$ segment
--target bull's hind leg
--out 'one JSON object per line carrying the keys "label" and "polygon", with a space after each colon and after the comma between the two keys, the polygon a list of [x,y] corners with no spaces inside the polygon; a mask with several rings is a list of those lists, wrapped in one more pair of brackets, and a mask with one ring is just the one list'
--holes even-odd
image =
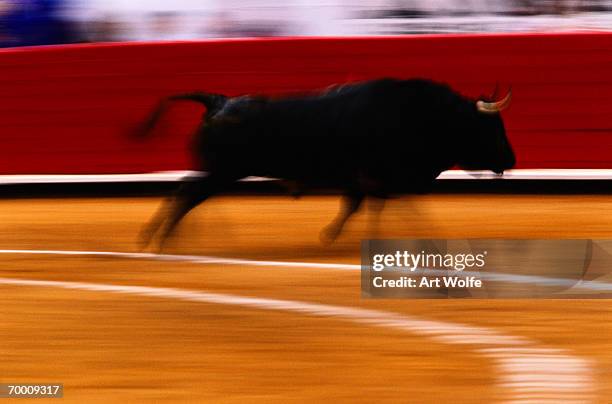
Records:
{"label": "bull's hind leg", "polygon": [[329,244],[335,241],[340,234],[344,226],[348,220],[359,208],[365,196],[364,192],[358,191],[350,191],[343,198],[341,209],[333,221],[322,230],[320,234],[320,239],[322,243]]}
{"label": "bull's hind leg", "polygon": [[157,232],[166,219],[167,213],[173,204],[175,197],[166,198],[166,199],[150,221],[144,226],[140,233],[139,238],[140,246],[142,250],[146,250],[148,248]]}
{"label": "bull's hind leg", "polygon": [[184,216],[188,214],[191,210],[217,192],[225,185],[231,182],[231,180],[211,175],[211,176],[194,178],[187,180],[179,189],[176,195],[159,210],[154,218],[145,229],[142,233],[147,241],[146,245],[149,245],[155,234],[159,232],[159,243],[158,248],[161,250],[164,244]]}

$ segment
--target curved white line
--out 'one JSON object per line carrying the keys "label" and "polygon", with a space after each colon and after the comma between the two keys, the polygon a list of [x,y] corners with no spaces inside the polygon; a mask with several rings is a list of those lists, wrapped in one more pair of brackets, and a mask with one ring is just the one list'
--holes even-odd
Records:
{"label": "curved white line", "polygon": [[125,294],[206,303],[234,305],[256,309],[275,310],[322,317],[329,317],[366,325],[408,332],[430,338],[440,343],[472,346],[479,353],[493,360],[498,372],[498,386],[509,393],[506,402],[518,403],[539,402],[567,403],[572,402],[588,403],[595,399],[591,365],[587,360],[573,356],[563,350],[540,347],[533,341],[526,338],[506,335],[489,328],[422,319],[414,316],[402,315],[375,310],[287,300],[261,298],[169,288],[57,281],[52,281],[0,278],[0,285],[56,288]]}

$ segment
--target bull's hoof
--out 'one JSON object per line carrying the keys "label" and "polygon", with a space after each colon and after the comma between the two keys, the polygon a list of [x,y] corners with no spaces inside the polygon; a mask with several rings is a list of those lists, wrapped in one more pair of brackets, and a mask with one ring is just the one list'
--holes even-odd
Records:
{"label": "bull's hoof", "polygon": [[158,240],[152,235],[148,232],[142,232],[137,242],[139,253],[159,254],[162,252],[163,244],[163,240]]}
{"label": "bull's hoof", "polygon": [[149,240],[143,240],[141,237],[137,242],[137,248],[139,252],[147,252],[150,248],[151,243],[150,242]]}
{"label": "bull's hoof", "polygon": [[140,242],[138,245],[138,250],[139,252],[145,254],[150,253],[154,254],[157,253],[157,248],[154,243],[150,242]]}
{"label": "bull's hoof", "polygon": [[335,242],[339,235],[341,229],[335,226],[329,226],[327,227],[326,227],[320,232],[319,236],[320,242],[324,245],[330,245]]}
{"label": "bull's hoof", "polygon": [[142,231],[139,235],[137,242],[138,250],[141,252],[145,252],[150,249],[151,243],[152,245],[153,238],[151,234],[145,231]]}
{"label": "bull's hoof", "polygon": [[150,242],[149,244],[143,245],[140,246],[139,251],[142,254],[146,254],[157,255],[162,254],[163,250],[163,245],[158,242]]}

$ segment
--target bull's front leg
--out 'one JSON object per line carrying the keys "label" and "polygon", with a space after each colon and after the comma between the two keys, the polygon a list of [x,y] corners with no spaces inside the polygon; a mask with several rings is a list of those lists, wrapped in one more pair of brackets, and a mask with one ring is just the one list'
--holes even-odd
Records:
{"label": "bull's front leg", "polygon": [[359,208],[366,195],[360,191],[350,191],[343,198],[341,209],[333,221],[322,230],[320,234],[320,239],[323,244],[330,244],[334,242],[341,233],[344,226],[348,220]]}

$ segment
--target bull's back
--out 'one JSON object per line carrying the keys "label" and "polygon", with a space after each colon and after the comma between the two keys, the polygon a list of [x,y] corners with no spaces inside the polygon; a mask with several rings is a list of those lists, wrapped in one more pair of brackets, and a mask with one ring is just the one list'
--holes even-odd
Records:
{"label": "bull's back", "polygon": [[441,137],[446,135],[435,105],[446,102],[444,86],[436,85],[420,80],[401,80],[385,79],[346,86],[321,96],[286,99],[272,102],[254,116],[248,117],[245,128],[233,139],[213,138],[203,144],[206,153],[228,169],[237,167],[244,170],[246,175],[256,175],[292,179],[304,182],[333,184],[341,186],[358,179],[359,175],[368,175],[390,184],[428,182],[449,164],[438,160]]}

